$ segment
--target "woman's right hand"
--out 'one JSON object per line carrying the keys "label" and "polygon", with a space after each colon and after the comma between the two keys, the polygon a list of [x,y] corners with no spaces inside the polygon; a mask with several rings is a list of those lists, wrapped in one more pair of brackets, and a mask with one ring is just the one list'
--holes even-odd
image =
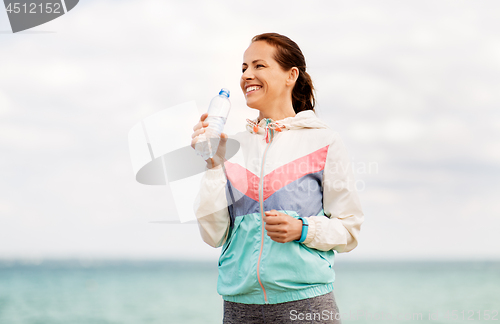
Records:
{"label": "woman's right hand", "polygon": [[[225,160],[226,146],[227,139],[228,137],[226,133],[221,133],[221,137],[219,145],[216,153],[213,157],[206,160],[208,169],[217,167],[222,164]],[[194,133],[193,131],[192,138],[191,146],[195,150],[195,145],[199,139],[200,134],[204,133],[209,124],[205,119],[208,117],[208,113],[201,114],[200,121],[193,127]]]}

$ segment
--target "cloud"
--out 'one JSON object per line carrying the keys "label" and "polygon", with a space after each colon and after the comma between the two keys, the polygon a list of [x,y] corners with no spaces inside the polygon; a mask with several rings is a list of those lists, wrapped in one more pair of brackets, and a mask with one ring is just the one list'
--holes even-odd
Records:
{"label": "cloud", "polygon": [[0,116],[5,115],[11,112],[12,110],[12,104],[10,100],[4,92],[0,91]]}
{"label": "cloud", "polygon": [[[367,220],[362,231],[363,243],[357,249],[359,257],[368,257],[383,249],[385,255],[400,257],[426,235],[425,255],[462,257],[480,243],[489,244],[485,256],[499,257],[498,240],[488,229],[499,225],[499,205],[491,194],[499,189],[496,179],[500,157],[498,105],[500,61],[499,23],[494,14],[500,6],[496,1],[473,2],[393,1],[352,3],[340,2],[290,2],[287,6],[267,1],[265,10],[255,10],[239,2],[170,2],[149,0],[145,1],[83,1],[67,15],[36,28],[55,33],[7,35],[1,33],[0,90],[0,242],[0,256],[36,253],[41,255],[62,254],[180,256],[179,246],[183,246],[183,253],[197,259],[207,252],[212,259],[218,252],[205,247],[195,226],[158,225],[148,222],[175,218],[168,188],[141,186],[134,181],[127,143],[128,130],[141,119],[163,109],[194,99],[202,113],[220,88],[230,88],[232,108],[226,127],[227,134],[242,131],[246,118],[254,118],[258,112],[246,107],[239,85],[242,54],[254,35],[272,30],[288,35],[302,47],[317,91],[318,114],[341,134],[354,161],[365,163],[376,162],[378,169],[355,175],[367,185],[360,194]],[[460,241],[460,235],[466,235],[475,245]]]}

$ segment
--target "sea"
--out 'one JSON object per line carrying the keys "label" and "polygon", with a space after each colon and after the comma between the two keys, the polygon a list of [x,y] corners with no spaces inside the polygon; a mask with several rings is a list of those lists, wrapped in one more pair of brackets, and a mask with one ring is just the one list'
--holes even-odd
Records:
{"label": "sea", "polygon": [[[138,261],[120,260],[39,260],[35,262],[23,260],[0,260],[0,324],[140,324],[144,323],[199,324],[222,323],[223,303],[216,290],[217,278],[217,261],[205,262],[162,260]],[[399,261],[372,262],[366,261],[336,262],[335,267],[334,294],[343,324],[384,323],[500,323],[500,262],[494,261],[475,262]],[[290,323],[309,323],[306,316],[315,316],[303,314],[303,320],[296,319]]]}

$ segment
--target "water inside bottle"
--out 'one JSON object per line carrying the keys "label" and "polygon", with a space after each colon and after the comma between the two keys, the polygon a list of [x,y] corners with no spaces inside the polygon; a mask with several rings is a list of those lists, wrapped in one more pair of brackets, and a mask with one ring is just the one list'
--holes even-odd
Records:
{"label": "water inside bottle", "polygon": [[218,116],[210,116],[205,120],[209,122],[209,126],[205,130],[204,134],[199,135],[199,140],[196,142],[195,147],[196,153],[201,156],[205,160],[214,157],[217,152],[218,147],[220,142],[220,133],[222,133],[223,128],[225,124],[226,118]]}

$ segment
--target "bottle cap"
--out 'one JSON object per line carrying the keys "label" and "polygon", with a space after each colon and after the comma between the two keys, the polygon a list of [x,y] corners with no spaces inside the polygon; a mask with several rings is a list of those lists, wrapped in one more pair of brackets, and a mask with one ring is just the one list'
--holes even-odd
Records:
{"label": "bottle cap", "polygon": [[230,91],[228,89],[224,88],[222,88],[219,93],[219,95],[225,95],[228,99],[230,96]]}

